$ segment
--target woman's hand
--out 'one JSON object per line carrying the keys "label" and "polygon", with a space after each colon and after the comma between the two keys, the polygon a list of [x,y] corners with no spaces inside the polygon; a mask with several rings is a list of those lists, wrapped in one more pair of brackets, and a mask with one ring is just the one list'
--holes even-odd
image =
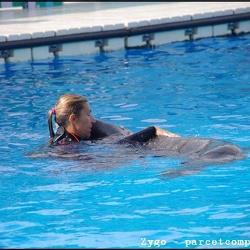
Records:
{"label": "woman's hand", "polygon": [[127,130],[123,127],[125,126],[119,126],[124,132],[126,135],[130,135],[134,133],[133,132],[129,130]]}
{"label": "woman's hand", "polygon": [[158,127],[154,127],[156,128],[156,135],[159,136],[175,137],[181,137],[177,134],[175,134],[166,130],[164,130]]}

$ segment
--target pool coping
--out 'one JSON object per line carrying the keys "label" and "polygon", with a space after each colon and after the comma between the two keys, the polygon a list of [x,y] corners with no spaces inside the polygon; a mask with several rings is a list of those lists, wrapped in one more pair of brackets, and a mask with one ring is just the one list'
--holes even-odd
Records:
{"label": "pool coping", "polygon": [[[250,19],[250,11],[246,13],[235,14],[223,16],[219,16],[210,18],[194,19],[185,21],[181,21],[170,23],[166,23],[142,26],[129,28],[130,27],[125,27],[121,29],[109,30],[104,30],[93,32],[87,32],[72,34],[68,34],[56,36],[35,38],[18,40],[14,41],[10,41],[0,42],[0,50],[14,49],[21,48],[27,48],[35,46],[40,46],[53,44],[58,43],[69,43],[73,42],[90,40],[121,37],[126,37],[138,35],[146,34],[154,32],[158,32],[174,30],[181,29],[190,29],[203,26],[223,24],[228,22],[230,23],[248,20]],[[233,29],[233,23],[232,25],[232,31]]]}

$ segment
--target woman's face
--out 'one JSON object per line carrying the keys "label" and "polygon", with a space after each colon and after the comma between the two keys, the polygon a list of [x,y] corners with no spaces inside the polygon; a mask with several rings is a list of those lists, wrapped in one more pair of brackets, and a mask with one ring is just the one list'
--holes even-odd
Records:
{"label": "woman's face", "polygon": [[91,114],[91,110],[89,105],[87,101],[84,105],[84,107],[81,112],[80,114],[81,115],[77,117],[75,116],[72,122],[72,119],[71,122],[72,132],[78,136],[82,138],[89,138],[91,134],[92,124],[95,123],[95,119],[93,118]]}

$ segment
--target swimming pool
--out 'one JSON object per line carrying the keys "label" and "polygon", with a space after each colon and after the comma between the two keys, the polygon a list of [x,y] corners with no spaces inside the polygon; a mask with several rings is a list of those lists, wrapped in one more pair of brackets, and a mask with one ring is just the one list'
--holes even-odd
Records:
{"label": "swimming pool", "polygon": [[[60,95],[69,92],[75,93],[85,96],[89,99],[93,115],[104,120],[120,125],[135,132],[151,125],[156,125],[183,136],[215,138],[233,142],[249,151],[250,134],[249,111],[250,91],[249,82],[250,34],[227,38],[209,38],[193,42],[177,43],[160,46],[154,49],[119,51],[97,55],[61,57],[53,61],[48,60],[0,65],[2,118],[0,127],[1,145],[1,157],[0,248],[115,248],[147,248],[151,246],[163,248],[245,248],[249,247],[250,226],[249,219],[250,204],[249,173],[249,152],[247,159],[220,166],[216,165],[208,167],[196,174],[172,179],[162,179],[159,174],[180,165],[183,159],[158,157],[154,154],[138,152],[129,149],[97,147],[83,148],[82,159],[49,157],[44,154],[49,134],[47,124],[47,111],[52,108]],[[29,152],[36,152],[38,157],[29,157]]]}

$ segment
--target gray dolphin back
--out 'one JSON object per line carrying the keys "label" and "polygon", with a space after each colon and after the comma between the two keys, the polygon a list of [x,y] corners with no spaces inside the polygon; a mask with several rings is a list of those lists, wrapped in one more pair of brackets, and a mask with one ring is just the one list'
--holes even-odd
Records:
{"label": "gray dolphin back", "polygon": [[242,149],[233,143],[221,140],[211,139],[198,138],[176,137],[166,137],[158,136],[151,141],[148,145],[149,148],[157,151],[166,152],[167,155],[180,155],[184,156],[188,158],[199,158],[205,161],[215,161],[222,162],[229,161],[243,158]]}

